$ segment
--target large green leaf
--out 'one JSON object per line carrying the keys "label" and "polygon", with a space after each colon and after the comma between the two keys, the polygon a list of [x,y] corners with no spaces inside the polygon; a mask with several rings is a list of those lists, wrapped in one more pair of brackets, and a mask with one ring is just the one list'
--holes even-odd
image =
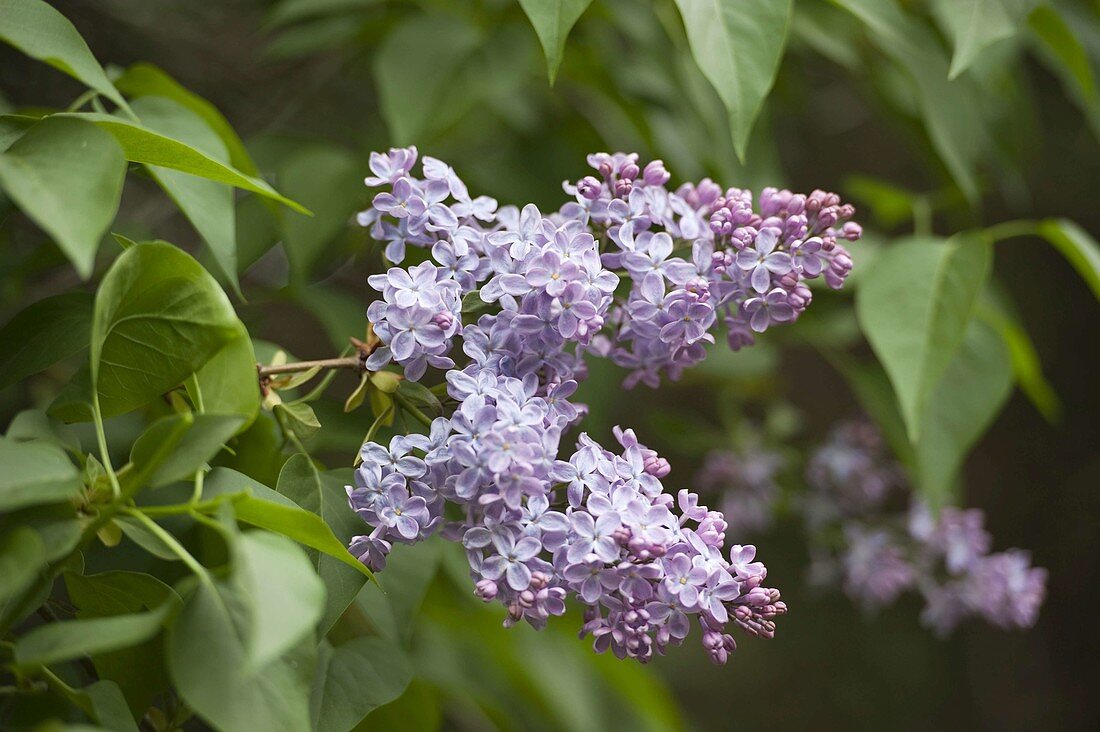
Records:
{"label": "large green leaf", "polygon": [[278,659],[309,636],[323,614],[325,603],[325,587],[302,549],[292,541],[282,536],[264,531],[250,531],[241,536],[234,558],[238,575],[250,608],[250,626],[246,645],[249,667],[259,669]]}
{"label": "large green leaf", "polygon": [[30,375],[38,372],[85,349],[88,345],[92,318],[93,295],[82,292],[70,292],[37,301],[13,317],[0,331],[0,390]]}
{"label": "large green leaf", "polygon": [[572,28],[593,0],[518,0],[535,30],[545,54],[550,85],[553,85],[564,54],[565,43]]}
{"label": "large green leaf", "polygon": [[[353,536],[366,530],[363,521],[349,508],[345,486],[351,483],[350,471],[321,475],[305,454],[296,454],[285,463],[279,476],[277,491],[295,502],[298,506],[319,516],[326,522],[342,545],[346,547]],[[326,608],[320,627],[324,633],[335,622],[357,595],[366,580],[364,574],[340,560],[312,549],[310,555],[318,574],[324,582],[327,592]]]}
{"label": "large green leaf", "polygon": [[896,244],[882,252],[873,263],[856,295],[857,315],[862,329],[893,384],[911,442],[916,442],[921,436],[923,413],[930,393],[954,355],[973,313],[974,305],[991,267],[991,245],[982,233],[966,233],[946,241],[933,238],[915,238]]}
{"label": "large green leaf", "polygon": [[[70,600],[78,608],[77,617],[83,619],[133,614],[158,608],[167,603],[180,604],[180,598],[172,589],[151,575],[130,571],[111,571],[88,576],[66,571],[64,578]],[[156,696],[167,688],[169,681],[163,667],[163,639],[156,636],[130,648],[92,655],[98,677],[117,683],[133,714],[140,717],[151,704]]]}
{"label": "large green leaf", "polygon": [[[258,176],[259,172],[240,138],[226,119],[214,105],[184,87],[160,68],[150,63],[140,62],[129,67],[115,82],[118,89],[132,97],[161,97],[173,100],[200,117],[219,137],[228,151],[230,164],[247,175]],[[140,114],[142,120],[146,122],[144,114]]]}
{"label": "large green leaf", "polygon": [[1067,219],[1047,219],[1039,223],[1038,233],[1060,252],[1090,288],[1098,300],[1100,300],[1100,245],[1090,234],[1077,224]]}
{"label": "large green leaf", "polygon": [[978,112],[977,96],[964,78],[948,79],[949,68],[946,53],[932,31],[915,16],[905,12],[895,0],[831,0],[834,4],[844,8],[860,19],[867,27],[871,40],[909,74],[916,86],[919,107],[932,144],[964,194],[973,202],[979,197],[975,169],[982,154],[986,138]]}
{"label": "large green leaf", "polygon": [[121,107],[126,108],[126,102],[111,82],[74,26],[58,11],[42,0],[0,0],[0,38],[29,56],[42,61],[73,77],[99,92]]}
{"label": "large green leaf", "polygon": [[205,495],[210,496],[245,492],[251,496],[234,502],[234,509],[239,520],[252,525],[282,534],[310,548],[316,549],[335,558],[369,578],[373,577],[372,573],[352,556],[345,545],[321,517],[298,506],[294,501],[238,472],[225,468],[215,468],[205,480]]}
{"label": "large green leaf", "polygon": [[8,439],[20,442],[39,440],[52,443],[76,455],[82,455],[81,442],[71,427],[52,417],[42,410],[24,410],[16,415],[12,420],[5,435]]}
{"label": "large green leaf", "polygon": [[[171,169],[151,165],[147,167],[151,174],[179,207],[209,247],[214,259],[234,290],[240,294],[237,271],[236,226],[233,189],[227,185]],[[143,125],[156,132],[187,144],[221,163],[230,163],[230,157],[224,142],[202,117],[181,104],[167,97],[144,97],[133,102],[133,110],[140,116]]]}
{"label": "large green leaf", "polygon": [[96,297],[91,343],[90,378],[97,388],[104,417],[122,413],[142,405],[180,384],[232,340],[241,336],[243,328],[225,294],[211,276],[189,255],[170,245],[162,243],[143,243],[132,247],[121,254],[103,279]]}
{"label": "large green leaf", "polygon": [[121,146],[129,161],[168,168],[247,190],[275,200],[301,213],[310,213],[304,207],[280,194],[262,179],[245,174],[187,144],[156,132],[138,123],[111,115],[92,112],[81,112],[54,116],[73,117],[93,122],[112,134]]}
{"label": "large green leaf", "polygon": [[334,648],[326,641],[319,646],[318,661],[310,704],[313,729],[317,732],[345,732],[352,729],[372,710],[397,698],[404,692],[413,675],[413,668],[404,650],[399,645],[382,638],[360,636]]}
{"label": "large green leaf", "polygon": [[79,689],[71,690],[65,689],[61,692],[70,702],[79,708],[94,722],[101,726],[100,729],[112,730],[114,732],[138,732],[138,727],[127,706],[126,700],[117,684],[108,680],[101,680]]}
{"label": "large green leaf", "polygon": [[96,126],[78,119],[51,117],[37,123],[0,155],[0,187],[31,219],[52,236],[82,277],[87,279],[92,271],[99,242],[110,226],[118,209],[126,167],[125,157],[114,139]]}
{"label": "large green leaf", "polygon": [[143,482],[154,488],[190,478],[219,452],[224,444],[238,431],[244,421],[243,417],[235,415],[199,414],[177,414],[163,417],[152,424],[134,443],[131,453],[131,461]]}
{"label": "large green leaf", "polygon": [[753,125],[774,82],[784,50],[792,14],[792,0],[676,0],[687,32],[692,54],[703,73],[714,87],[728,111],[731,131],[738,156],[743,159]]}
{"label": "large green leaf", "polygon": [[1000,411],[1012,390],[1013,377],[1010,355],[1004,342],[992,328],[980,320],[971,320],[963,342],[932,392],[924,417],[924,426],[915,446],[918,489],[925,500],[934,508],[949,502],[959,469],[967,453]]}
{"label": "large green leaf", "polygon": [[271,732],[299,732],[310,727],[309,694],[314,668],[311,648],[301,647],[261,668],[253,668],[248,661],[247,642],[250,631],[249,599],[241,585],[231,581],[199,582],[187,599],[168,635],[167,651],[169,672],[181,696],[196,713],[216,728],[225,732],[251,732],[256,729]]}
{"label": "large green leaf", "polygon": [[952,41],[954,50],[948,77],[953,79],[972,65],[982,52],[996,42],[1013,36],[1017,31],[1015,22],[1001,0],[936,0],[934,8]]}
{"label": "large green leaf", "polygon": [[51,623],[40,626],[22,636],[16,641],[13,652],[16,663],[25,666],[40,664],[46,665],[132,646],[147,640],[157,633],[174,606],[169,602],[150,612]]}
{"label": "large green leaf", "polygon": [[20,442],[7,438],[0,438],[0,496],[0,511],[10,511],[27,506],[55,503],[71,500],[78,495],[81,483],[79,473],[62,449],[52,444],[40,441]]}
{"label": "large green leaf", "polygon": [[187,387],[196,405],[201,405],[200,410],[216,414],[232,414],[242,416],[244,421],[237,431],[242,432],[252,424],[258,413],[260,404],[260,395],[255,356],[250,338],[243,334],[225,346],[195,373],[196,382],[187,381]]}

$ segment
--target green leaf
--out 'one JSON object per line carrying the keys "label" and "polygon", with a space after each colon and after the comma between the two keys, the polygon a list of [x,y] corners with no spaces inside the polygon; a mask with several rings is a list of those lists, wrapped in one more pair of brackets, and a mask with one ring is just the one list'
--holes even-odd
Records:
{"label": "green leaf", "polygon": [[307,403],[281,403],[274,406],[273,410],[275,414],[281,417],[281,421],[301,440],[307,440],[315,434],[321,426],[313,410]]}
{"label": "green leaf", "polygon": [[238,432],[242,432],[252,424],[258,413],[260,405],[260,395],[255,356],[251,340],[246,334],[231,341],[219,351],[195,373],[199,391],[195,394],[195,384],[189,380],[186,385],[194,403],[202,405],[202,410],[210,413],[239,415],[245,419]]}
{"label": "green leaf", "polygon": [[79,473],[63,450],[52,444],[40,441],[20,442],[7,438],[0,438],[0,493],[0,511],[10,511],[27,506],[56,503],[72,500],[79,494],[81,483]]}
{"label": "green leaf", "polygon": [[[319,516],[330,528],[343,549],[343,555],[350,555],[346,548],[352,537],[364,531],[364,523],[349,507],[345,486],[352,483],[352,475],[343,473],[321,475],[307,455],[297,453],[285,463],[280,473],[277,488],[278,493],[288,498],[303,509]],[[320,625],[321,633],[326,632],[356,597],[366,580],[362,572],[348,565],[346,561],[311,549],[310,557],[327,590],[326,608]]]}
{"label": "green leaf", "polygon": [[945,241],[932,238],[913,238],[884,250],[873,263],[856,295],[856,308],[861,328],[893,383],[911,442],[917,442],[922,431],[922,417],[929,395],[958,347],[973,313],[974,305],[991,267],[991,245],[982,233],[964,233]]}
{"label": "green leaf", "polygon": [[250,493],[251,497],[234,502],[235,515],[240,521],[284,535],[306,546],[320,551],[339,560],[369,578],[373,578],[373,574],[352,555],[320,516],[303,509],[287,497],[235,471],[225,468],[215,468],[206,478],[204,495],[211,498],[215,495],[245,491]]}
{"label": "green leaf", "polygon": [[124,516],[118,516],[112,520],[120,527],[123,534],[145,551],[159,559],[167,561],[180,561],[180,557],[167,545],[140,522],[132,518]]}
{"label": "green leaf", "polygon": [[11,530],[0,534],[0,616],[4,615],[9,602],[21,596],[34,581],[46,563],[45,553],[41,538],[33,529],[25,526],[16,526]]}
{"label": "green leaf", "polygon": [[421,383],[407,380],[400,380],[397,390],[397,393],[407,398],[415,406],[427,408],[432,411],[437,415],[442,415],[442,406],[437,396]]}
{"label": "green leaf", "polygon": [[5,436],[9,439],[19,442],[38,440],[50,442],[67,450],[74,455],[82,454],[81,443],[74,431],[69,426],[39,410],[24,410],[16,415],[9,425],[8,430]]}
{"label": "green leaf", "polygon": [[266,25],[273,27],[283,26],[315,16],[333,14],[345,14],[350,11],[378,4],[380,0],[280,0],[271,10],[266,19]]}
{"label": "green leaf", "polygon": [[304,646],[257,670],[249,662],[246,641],[250,631],[249,599],[239,582],[200,582],[186,600],[168,635],[167,650],[169,672],[180,694],[192,709],[214,727],[225,732],[251,732],[256,729],[271,732],[299,732],[310,728],[309,689],[314,669],[312,651]]}
{"label": "green leaf", "polygon": [[951,81],[948,77],[949,68],[946,54],[939,41],[928,27],[915,16],[905,12],[895,0],[831,0],[834,4],[846,9],[862,21],[869,31],[869,37],[882,51],[904,69],[916,85],[918,104],[933,146],[963,192],[972,203],[978,199],[978,188],[974,170],[982,153],[987,138],[978,113],[976,91],[962,77]]}
{"label": "green leaf", "polygon": [[1016,382],[1038,411],[1051,423],[1055,423],[1060,419],[1061,403],[1055,391],[1042,372],[1042,366],[1035,347],[1006,294],[993,287],[989,287],[983,293],[976,310],[976,317],[995,330],[1001,337],[1008,349]]}
{"label": "green leaf", "polygon": [[302,549],[285,537],[262,531],[253,531],[242,534],[234,559],[250,608],[251,621],[247,644],[250,667],[259,669],[282,656],[312,633],[325,608],[325,587]]}
{"label": "green leaf", "polygon": [[[241,296],[237,272],[236,221],[234,206],[234,191],[229,186],[175,170],[149,165],[149,172],[178,206],[209,247],[214,259],[236,293]],[[144,126],[158,133],[187,144],[221,163],[229,163],[230,157],[227,148],[215,131],[209,127],[204,119],[176,101],[165,97],[144,97],[133,102],[133,109],[140,117]]]}
{"label": "green leaf", "polygon": [[22,636],[16,641],[13,651],[15,662],[25,667],[37,664],[47,665],[77,658],[129,647],[149,639],[158,632],[173,607],[173,603],[165,603],[154,611],[125,615],[51,623],[40,626]]}
{"label": "green leaf", "polygon": [[[482,33],[468,23],[443,15],[416,14],[393,28],[382,43],[375,57],[374,74],[378,89],[380,110],[396,144],[411,144],[425,139],[457,120],[471,106],[474,87],[456,83],[462,76],[464,66],[482,45]],[[431,54],[422,53],[422,48],[432,48]]]}
{"label": "green leaf", "polygon": [[58,11],[42,0],[0,0],[0,39],[10,44],[28,56],[44,62],[95,89],[122,108],[127,108],[126,102],[111,82],[74,26]]}
{"label": "green leaf", "polygon": [[337,235],[346,230],[356,211],[361,210],[366,202],[367,192],[363,185],[361,172],[362,166],[353,154],[335,145],[313,144],[294,152],[283,161],[279,168],[278,182],[287,195],[299,200],[314,213],[311,217],[290,215],[284,218],[283,243],[293,274],[297,281],[304,282],[325,251],[326,247]]}
{"label": "green leaf", "polygon": [[16,315],[0,330],[0,389],[5,388],[60,361],[78,353],[88,346],[91,325],[93,297],[89,293],[71,292],[39,300]]}
{"label": "green leaf", "polygon": [[90,380],[98,389],[101,409],[104,417],[126,412],[142,405],[175,387],[204,364],[228,343],[242,335],[243,328],[225,294],[211,276],[189,255],[171,245],[160,243],[143,243],[126,250],[118,257],[100,285],[96,298],[91,340]]}
{"label": "green leaf", "polygon": [[784,50],[792,16],[792,0],[771,0],[751,3],[744,0],[675,0],[683,19],[693,57],[722,100],[728,112],[731,132],[737,154],[743,160],[752,127],[774,82]]}
{"label": "green leaf", "polygon": [[72,703],[83,711],[95,722],[104,728],[116,732],[138,732],[138,728],[127,706],[126,701],[117,684],[111,681],[101,680],[80,689],[62,691],[63,695]]}
{"label": "green leaf", "polygon": [[162,417],[149,426],[133,445],[130,458],[140,476],[134,478],[154,488],[179,481],[193,479],[196,472],[215,456],[229,439],[239,430],[245,419],[236,415],[178,414]]}
{"label": "green leaf", "polygon": [[334,648],[327,641],[320,645],[310,707],[313,729],[319,732],[345,732],[352,729],[372,710],[401,696],[411,680],[413,668],[404,650],[398,645],[383,638],[360,636]]}
{"label": "green leaf", "polygon": [[1038,233],[1057,249],[1089,287],[1098,300],[1100,300],[1100,244],[1088,232],[1072,221],[1065,219],[1047,219],[1038,224]]}
{"label": "green leaf", "polygon": [[91,275],[99,242],[110,226],[118,209],[126,167],[125,158],[118,144],[102,130],[82,120],[50,117],[36,124],[0,155],[0,187],[29,217],[52,237],[85,280]]}
{"label": "green leaf", "polygon": [[[78,609],[77,618],[84,619],[140,613],[143,609],[153,610],[167,603],[178,605],[182,603],[176,592],[152,575],[129,571],[111,571],[88,576],[66,571],[64,577],[70,600]],[[153,702],[154,698],[168,687],[169,681],[163,666],[164,644],[159,634],[138,645],[126,649],[93,655],[93,660],[98,677],[117,683],[133,715],[140,718]]]}
{"label": "green leaf", "polygon": [[133,162],[168,168],[256,193],[279,202],[294,210],[308,215],[309,211],[297,203],[281,195],[262,179],[245,174],[236,169],[217,160],[185,143],[160,134],[138,123],[102,113],[86,112],[82,113],[69,113],[54,116],[72,117],[93,122],[112,134],[121,146],[127,159]]}
{"label": "green leaf", "polygon": [[964,341],[931,394],[920,438],[915,443],[916,464],[919,492],[934,509],[949,503],[958,473],[966,454],[1000,411],[1012,390],[1013,377],[1010,355],[1004,342],[993,329],[980,320],[972,320],[967,330]]}
{"label": "green leaf", "polygon": [[385,571],[379,574],[377,583],[369,584],[356,599],[383,637],[399,643],[407,643],[411,636],[416,620],[433,580],[437,576],[443,552],[449,549],[447,543],[437,537],[415,544],[395,547],[388,558]]}
{"label": "green leaf", "polygon": [[150,63],[140,62],[129,67],[115,82],[118,89],[132,97],[161,97],[169,99],[185,107],[204,121],[208,127],[216,133],[228,151],[230,164],[249,176],[259,176],[259,171],[240,138],[226,119],[214,105],[184,87],[160,68]]}
{"label": "green leaf", "polygon": [[518,0],[535,30],[545,53],[549,82],[553,85],[564,54],[566,40],[572,28],[593,0]]}
{"label": "green leaf", "polygon": [[952,41],[954,50],[948,77],[953,79],[970,67],[982,52],[996,42],[1013,36],[1017,31],[1016,24],[1000,0],[936,0],[934,8]]}
{"label": "green leaf", "polygon": [[1028,25],[1035,37],[1040,58],[1044,61],[1054,74],[1060,78],[1067,92],[1084,113],[1094,135],[1100,136],[1100,93],[1097,88],[1095,75],[1087,51],[1075,31],[1055,8],[1048,5],[1041,5],[1028,16]]}

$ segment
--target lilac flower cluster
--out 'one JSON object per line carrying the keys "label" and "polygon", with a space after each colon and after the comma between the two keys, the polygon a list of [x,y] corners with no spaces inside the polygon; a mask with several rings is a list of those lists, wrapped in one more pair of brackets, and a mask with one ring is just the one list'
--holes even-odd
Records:
{"label": "lilac flower cluster", "polygon": [[[560,438],[583,417],[584,407],[569,401],[585,371],[585,354],[605,355],[633,370],[629,382],[657,383],[661,369],[673,376],[702,357],[719,314],[740,334],[730,340],[737,347],[751,343],[751,331],[793,319],[811,300],[803,280],[819,275],[838,287],[852,263],[838,240],[859,236],[858,225],[841,222],[852,213],[834,194],[764,191],[760,213],[753,213],[749,193],[734,189],[724,192],[710,181],[668,192],[668,174],[658,160],[640,168],[634,155],[593,155],[589,160],[599,174],[564,187],[577,199],[546,217],[534,206],[499,208],[491,198],[472,199],[449,165],[425,156],[421,178],[413,174],[418,152],[410,147],[372,155],[370,185],[388,187],[359,218],[398,264],[413,246],[429,250],[431,259],[369,278],[381,295],[367,314],[382,345],[367,360],[370,371],[400,364],[407,379],[419,380],[430,366],[444,370],[453,414],[435,419],[428,435],[397,435],[388,446],[366,443],[348,501],[373,530],[352,540],[351,552],[379,571],[394,543],[413,543],[437,531],[464,544],[478,597],[505,605],[508,626],[522,620],[541,628],[573,596],[586,606],[582,635],[592,635],[596,649],[644,661],[685,639],[693,616],[702,628],[702,643],[716,662],[725,662],[736,645],[728,626],[770,638],[776,616],[787,611],[778,591],[762,585],[767,573],[751,546],[727,546],[724,514],[700,506],[697,494],[681,489],[675,499],[660,482],[671,470],[666,460],[639,442],[632,430],[614,430],[619,447],[611,452],[582,433],[568,460],[559,459]],[[463,320],[463,304],[473,296],[490,312]],[[444,518],[447,503],[462,510],[461,521]],[[692,262],[671,256],[678,246],[693,251]]]}
{"label": "lilac flower cluster", "polygon": [[840,424],[809,461],[806,479],[814,493],[807,501],[807,521],[817,532],[839,527],[843,535],[843,550],[830,556],[819,549],[814,574],[821,578],[840,575],[846,593],[872,610],[893,602],[903,591],[916,590],[926,603],[920,619],[942,636],[948,634],[967,617],[980,617],[1002,629],[1027,628],[1034,624],[1045,595],[1046,569],[1031,567],[1029,553],[1015,549],[991,554],[992,536],[985,530],[982,510],[944,507],[936,517],[921,501],[914,499],[907,513],[889,510],[889,498],[897,498],[904,483],[900,467],[890,459],[878,432],[866,422]]}
{"label": "lilac flower cluster", "polygon": [[[945,507],[935,517],[918,498],[907,499],[909,487],[902,469],[891,457],[879,429],[865,420],[853,420],[835,425],[825,442],[813,451],[804,470],[809,491],[797,504],[811,537],[811,581],[822,586],[842,585],[847,595],[871,611],[892,603],[905,591],[919,591],[926,603],[921,620],[941,636],[949,633],[967,617],[980,617],[1005,630],[1033,626],[1045,594],[1046,570],[1032,567],[1028,553],[1020,550],[990,553],[992,542],[980,510]],[[783,460],[757,438],[743,449],[715,451],[709,454],[695,480],[706,495],[722,495],[727,523],[747,530],[766,528],[777,505],[779,490],[774,480]]]}

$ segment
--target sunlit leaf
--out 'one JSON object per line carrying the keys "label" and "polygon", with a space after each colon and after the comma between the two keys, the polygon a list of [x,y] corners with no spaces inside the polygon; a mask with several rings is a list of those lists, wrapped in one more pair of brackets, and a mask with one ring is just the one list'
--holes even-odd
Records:
{"label": "sunlit leaf", "polygon": [[1067,219],[1048,219],[1039,223],[1038,233],[1060,252],[1091,290],[1098,300],[1100,300],[1100,244],[1090,234],[1077,224]]}

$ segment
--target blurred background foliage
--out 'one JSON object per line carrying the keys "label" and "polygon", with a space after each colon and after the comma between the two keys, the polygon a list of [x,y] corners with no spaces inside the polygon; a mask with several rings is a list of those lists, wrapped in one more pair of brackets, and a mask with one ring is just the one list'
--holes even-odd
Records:
{"label": "blurred background foliage", "polygon": [[[315,212],[310,219],[239,193],[214,205],[233,220],[190,220],[150,178],[128,177],[116,231],[134,239],[165,238],[193,252],[230,287],[239,275],[238,311],[252,333],[303,359],[334,356],[365,329],[366,275],[382,267],[380,250],[353,220],[372,194],[361,184],[369,151],[408,143],[451,163],[476,193],[553,210],[565,199],[558,182],[584,175],[587,152],[623,150],[665,159],[675,182],[710,176],[725,185],[831,189],[856,202],[869,244],[856,251],[855,283],[879,246],[908,233],[944,235],[1019,219],[1071,218],[1087,231],[1100,232],[1094,188],[1100,177],[1100,5],[1094,2],[1011,0],[797,0],[775,83],[751,129],[736,122],[691,55],[688,34],[673,1],[595,0],[570,33],[554,86],[549,85],[544,51],[520,3],[509,0],[224,0],[64,0],[57,3],[127,95],[169,76],[221,111],[248,148],[224,151],[242,171],[251,164],[281,192]],[[864,618],[845,598],[814,595],[804,588],[806,553],[794,520],[753,539],[792,609],[774,642],[744,642],[728,668],[712,669],[697,648],[681,649],[645,670],[593,655],[571,636],[571,616],[540,636],[525,628],[502,632],[496,614],[473,600],[452,551],[433,542],[396,555],[382,582],[410,586],[388,632],[413,647],[414,680],[404,696],[367,719],[368,728],[591,729],[628,724],[668,730],[681,723],[702,729],[836,726],[878,728],[904,718],[909,726],[1094,729],[1100,719],[1095,687],[1100,633],[1088,618],[1100,569],[1096,357],[1100,331],[1094,296],[1065,260],[1038,238],[1026,237],[996,244],[994,298],[1019,326],[1017,345],[1042,363],[1016,374],[1022,385],[972,451],[956,501],[984,508],[998,545],[1027,547],[1052,574],[1039,626],[1021,635],[968,626],[943,643],[917,624],[915,604]],[[869,350],[854,323],[849,295],[818,293],[812,313],[789,332],[769,332],[756,347],[735,355],[721,348],[683,382],[655,392],[623,393],[615,367],[595,363],[585,393],[593,411],[585,429],[604,437],[613,424],[632,425],[676,467],[670,480],[686,482],[707,449],[725,444],[743,418],[777,422],[794,447],[821,437],[832,422],[867,408]],[[48,295],[82,287],[80,279],[41,232],[0,199],[0,308],[6,315]],[[67,108],[83,91],[78,83],[5,47],[0,48],[0,111],[30,113]],[[341,407],[355,380],[340,374],[328,396],[312,404],[324,428],[307,441],[311,452],[332,467],[348,466],[372,419]],[[284,460],[274,420],[266,411],[221,462],[271,486]],[[27,406],[46,406],[73,372],[62,364],[0,395],[4,419]],[[143,419],[133,413],[107,423],[120,446],[139,434]],[[100,271],[118,246],[108,241],[101,248]],[[211,254],[233,250],[235,266]],[[422,607],[410,628],[397,626]],[[210,120],[200,100],[191,109]]]}

